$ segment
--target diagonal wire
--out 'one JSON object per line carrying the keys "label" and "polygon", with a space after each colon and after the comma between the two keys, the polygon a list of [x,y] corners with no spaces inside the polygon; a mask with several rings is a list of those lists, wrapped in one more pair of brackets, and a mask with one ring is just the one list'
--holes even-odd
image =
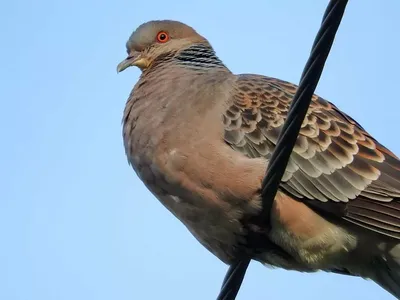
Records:
{"label": "diagonal wire", "polygon": [[[269,162],[266,174],[262,184],[262,196],[263,206],[261,214],[262,221],[265,226],[269,227],[269,216],[273,202],[286,167],[300,130],[301,125],[306,115],[308,108],[317,85],[334,40],[337,31],[343,16],[348,0],[331,0],[325,12],[320,29],[315,39],[310,56],[307,62],[301,77],[299,86],[293,99],[287,118],[280,133],[276,147]],[[219,295],[217,300],[235,300],[251,258],[246,257],[231,265],[226,275]]]}
{"label": "diagonal wire", "polygon": [[246,271],[251,259],[250,258],[246,258],[238,261],[238,262],[231,265],[226,275],[219,295],[218,296],[217,300],[234,300],[239,290],[245,275]]}

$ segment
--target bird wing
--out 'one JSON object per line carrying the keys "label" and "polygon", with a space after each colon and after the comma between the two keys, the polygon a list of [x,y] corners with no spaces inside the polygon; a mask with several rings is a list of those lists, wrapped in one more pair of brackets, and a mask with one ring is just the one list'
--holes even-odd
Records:
{"label": "bird wing", "polygon": [[[294,198],[304,202],[319,212],[337,216],[367,229],[389,236],[400,239],[400,161],[396,156],[367,133],[357,122],[326,100],[314,95],[306,117],[303,123],[279,189]],[[232,148],[252,158],[261,157],[269,159],[276,145],[279,133],[286,119],[290,104],[298,86],[273,78],[256,75],[239,75],[232,92],[232,100],[224,115],[225,134],[224,139]]]}

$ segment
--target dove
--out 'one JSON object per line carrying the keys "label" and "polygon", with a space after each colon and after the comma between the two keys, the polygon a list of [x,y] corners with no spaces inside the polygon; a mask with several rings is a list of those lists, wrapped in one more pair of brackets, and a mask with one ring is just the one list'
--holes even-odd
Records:
{"label": "dove", "polygon": [[118,73],[134,65],[141,70],[141,75],[128,98],[123,116],[123,140],[127,158],[137,175],[151,193],[186,226],[199,242],[224,263],[231,264],[245,254],[268,266],[303,272],[325,271],[356,276],[372,280],[396,297],[400,299],[400,159],[375,139],[357,122],[330,102],[316,95],[312,99],[269,215],[268,228],[257,222],[261,211],[261,187],[268,163],[285,120],[297,86],[283,80],[255,74],[233,74],[217,55],[208,40],[184,23],[170,20],[158,20],[144,23],[131,34],[126,45],[128,56],[117,67]]}

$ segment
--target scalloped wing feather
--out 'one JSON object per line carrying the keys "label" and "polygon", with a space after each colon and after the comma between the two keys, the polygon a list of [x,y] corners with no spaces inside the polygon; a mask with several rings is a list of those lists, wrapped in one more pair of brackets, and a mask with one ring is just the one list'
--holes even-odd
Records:
{"label": "scalloped wing feather", "polygon": [[[301,199],[323,211],[335,215],[364,228],[389,236],[400,239],[400,161],[394,154],[369,135],[357,122],[326,100],[314,95],[281,183],[281,190],[295,198]],[[225,128],[225,141],[233,148],[252,158],[259,157],[270,158],[287,115],[291,101],[298,86],[273,78],[256,75],[246,74],[239,75],[234,87],[230,105],[223,116]],[[334,202],[340,209],[331,207]]]}

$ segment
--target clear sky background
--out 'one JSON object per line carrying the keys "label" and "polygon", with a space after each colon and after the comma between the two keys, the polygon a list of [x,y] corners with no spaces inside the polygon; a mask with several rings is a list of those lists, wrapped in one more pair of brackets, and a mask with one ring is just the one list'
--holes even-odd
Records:
{"label": "clear sky background", "polygon": [[[127,164],[121,139],[121,118],[126,99],[140,71],[133,68],[117,76],[116,66],[125,56],[125,43],[132,31],[143,22],[153,19],[175,19],[188,23],[209,39],[224,62],[236,73],[260,73],[297,83],[328,1],[302,0],[195,1],[172,0],[168,1],[42,0],[16,0],[0,2],[0,134],[2,143],[0,149],[0,300],[58,300],[215,299],[227,267],[200,245],[180,222],[175,219],[145,188]],[[400,1],[351,0],[317,90],[320,95],[333,102],[356,119],[381,142],[400,155],[399,124],[400,17]],[[260,263],[252,262],[237,299],[393,299],[374,283],[360,279],[321,273],[309,275],[265,268]]]}

